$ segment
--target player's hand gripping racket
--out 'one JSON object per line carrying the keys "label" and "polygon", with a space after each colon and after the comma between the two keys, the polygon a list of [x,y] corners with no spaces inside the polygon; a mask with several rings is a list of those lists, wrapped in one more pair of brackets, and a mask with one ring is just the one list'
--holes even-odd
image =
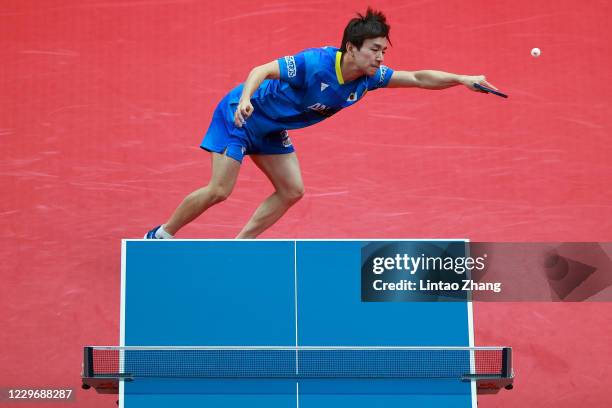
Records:
{"label": "player's hand gripping racket", "polygon": [[508,95],[505,94],[501,92],[497,91],[493,89],[477,83],[472,84],[476,90],[477,89],[484,92],[493,94],[504,98],[508,98]]}

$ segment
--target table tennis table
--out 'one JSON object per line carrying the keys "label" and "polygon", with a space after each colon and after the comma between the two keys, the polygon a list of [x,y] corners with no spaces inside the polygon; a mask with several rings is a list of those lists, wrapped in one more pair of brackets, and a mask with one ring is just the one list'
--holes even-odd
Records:
{"label": "table tennis table", "polygon": [[[194,348],[220,347],[281,348],[405,347],[474,347],[472,304],[468,301],[438,302],[363,302],[360,272],[362,248],[372,241],[340,240],[183,240],[161,241],[123,240],[122,248],[120,347],[154,347]],[[119,408],[156,407],[318,407],[389,407],[394,406],[473,408],[477,406],[477,380],[460,381],[456,378],[173,378],[160,377],[130,379],[114,378],[112,384],[118,384]],[[108,384],[88,373],[93,365],[91,349],[86,347],[84,376],[84,384],[95,386],[101,392],[109,391]]]}

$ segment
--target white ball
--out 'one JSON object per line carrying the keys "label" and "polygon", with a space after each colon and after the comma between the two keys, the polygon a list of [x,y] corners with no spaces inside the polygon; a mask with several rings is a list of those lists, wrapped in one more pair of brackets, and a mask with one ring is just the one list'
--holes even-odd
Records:
{"label": "white ball", "polygon": [[540,56],[541,52],[539,48],[533,48],[531,51],[531,55],[536,58]]}

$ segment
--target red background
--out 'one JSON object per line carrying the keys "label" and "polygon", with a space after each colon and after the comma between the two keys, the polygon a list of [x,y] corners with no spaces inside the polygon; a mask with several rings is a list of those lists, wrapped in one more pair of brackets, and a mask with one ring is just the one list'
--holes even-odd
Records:
{"label": "red background", "polygon": [[[141,237],[150,227],[163,222],[185,194],[206,183],[210,173],[209,158],[198,146],[217,101],[234,85],[244,80],[251,67],[308,47],[339,44],[346,21],[368,4],[354,1],[258,2],[50,0],[4,0],[0,6],[0,101],[1,187],[0,386],[68,386],[77,388],[76,406],[111,407],[115,398],[79,390],[81,347],[86,344],[118,344],[120,239]],[[604,1],[450,1],[372,2],[389,16],[392,44],[384,63],[397,70],[438,69],[465,74],[486,74],[490,81],[512,96],[508,100],[455,88],[443,91],[400,89],[374,91],[362,102],[317,126],[291,133],[300,158],[307,192],[305,198],[262,237],[269,238],[437,238],[466,237],[478,241],[611,241],[612,173],[609,133],[612,125],[609,38],[610,4]],[[475,312],[477,345],[512,345],[515,350],[516,385],[514,390],[479,398],[480,407],[605,407],[610,406],[612,303],[476,303]],[[247,159],[233,196],[179,233],[181,237],[232,238],[272,187]],[[529,56],[532,47],[542,48],[539,59]]]}

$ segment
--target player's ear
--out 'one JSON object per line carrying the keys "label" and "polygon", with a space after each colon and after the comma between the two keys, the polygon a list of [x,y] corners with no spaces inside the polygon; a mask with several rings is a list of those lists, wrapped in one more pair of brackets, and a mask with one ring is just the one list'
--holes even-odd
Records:
{"label": "player's ear", "polygon": [[354,57],[354,53],[356,49],[355,45],[353,44],[349,41],[347,41],[346,46],[347,53],[349,53],[353,55]]}

